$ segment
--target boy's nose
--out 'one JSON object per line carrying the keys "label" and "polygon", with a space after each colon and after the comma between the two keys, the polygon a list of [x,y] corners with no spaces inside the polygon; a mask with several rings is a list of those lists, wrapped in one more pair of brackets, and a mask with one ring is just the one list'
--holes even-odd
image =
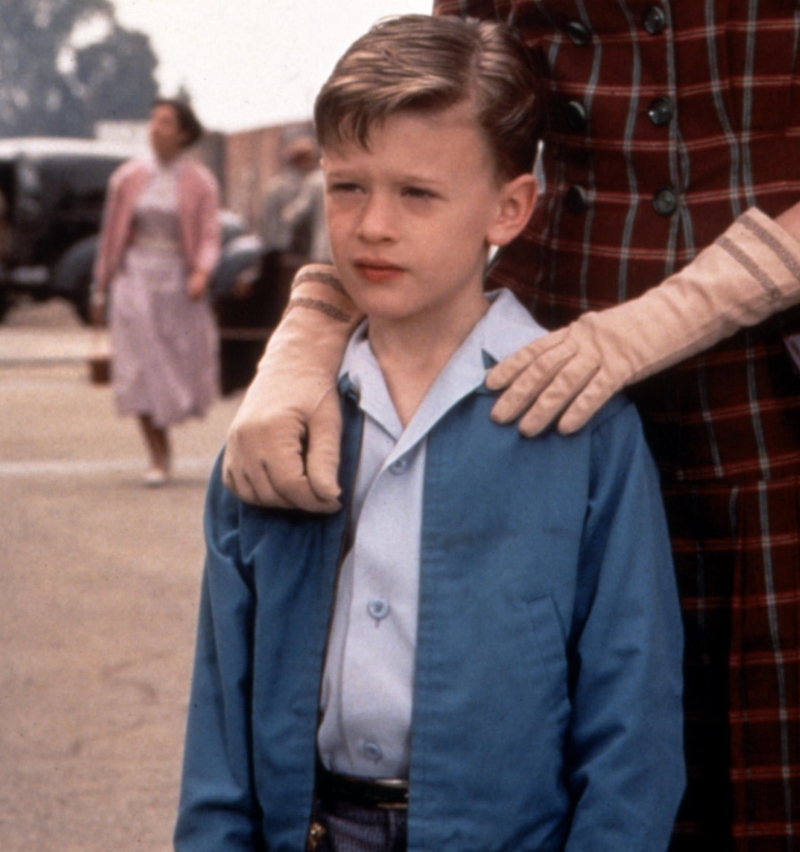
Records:
{"label": "boy's nose", "polygon": [[372,242],[378,242],[395,239],[396,231],[396,223],[395,212],[389,200],[376,195],[368,198],[363,208],[358,227],[358,236],[365,240]]}

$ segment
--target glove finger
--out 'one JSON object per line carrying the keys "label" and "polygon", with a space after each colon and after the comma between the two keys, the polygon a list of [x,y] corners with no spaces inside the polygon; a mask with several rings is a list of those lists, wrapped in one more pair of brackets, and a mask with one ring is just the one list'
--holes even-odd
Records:
{"label": "glove finger", "polygon": [[254,504],[272,508],[292,508],[294,507],[274,489],[270,481],[268,471],[262,463],[258,468],[254,469],[252,478],[248,471],[242,471],[242,479],[247,489],[252,495],[251,499],[239,495],[241,499]]}
{"label": "glove finger", "polygon": [[494,405],[491,415],[495,422],[508,423],[527,411],[534,402],[566,367],[575,356],[575,348],[567,343],[553,348],[541,355],[522,372],[507,389]]}
{"label": "glove finger", "polygon": [[620,389],[607,379],[606,375],[600,369],[580,394],[574,399],[560,419],[558,425],[559,433],[568,434],[578,430]]}
{"label": "glove finger", "polygon": [[498,364],[487,374],[486,383],[487,388],[491,390],[500,390],[508,386],[513,382],[536,361],[555,348],[564,343],[568,329],[561,330],[548,334],[525,346]]}
{"label": "glove finger", "polygon": [[306,460],[306,473],[311,487],[317,498],[327,506],[327,511],[337,511],[341,506],[339,499],[341,490],[338,484],[338,472],[341,435],[341,409],[338,395],[335,389],[331,389],[325,396],[309,422],[308,450]]}
{"label": "glove finger", "polygon": [[260,497],[269,488],[275,492],[280,501],[277,505],[295,508],[310,512],[330,511],[330,504],[319,499],[312,488],[306,473],[305,456],[305,432],[294,431],[294,434],[285,435],[279,440],[271,440],[268,434],[264,434],[265,444],[270,447],[269,459],[262,461],[263,474],[254,485]]}
{"label": "glove finger", "polygon": [[263,447],[270,446],[269,440],[263,440],[264,435],[259,433],[257,441],[248,439],[248,430],[241,428],[236,429],[232,427],[229,431],[223,458],[223,481],[226,487],[240,499],[245,502],[263,506],[288,508],[291,504],[279,495],[272,485],[267,468],[261,457]]}
{"label": "glove finger", "polygon": [[525,437],[532,437],[540,433],[554,421],[591,380],[600,367],[593,359],[582,358],[578,356],[565,366],[539,396],[535,403],[522,417],[519,424],[519,430]]}
{"label": "glove finger", "polygon": [[224,452],[223,463],[223,482],[226,488],[242,501],[249,503],[253,503],[257,502],[255,492],[249,480],[243,476],[237,476],[235,466],[231,463],[229,449],[226,445]]}
{"label": "glove finger", "polygon": [[252,504],[271,505],[269,502],[265,503],[261,501],[250,477],[246,474],[232,443],[228,442],[224,448],[223,465],[223,482],[226,488],[241,500]]}

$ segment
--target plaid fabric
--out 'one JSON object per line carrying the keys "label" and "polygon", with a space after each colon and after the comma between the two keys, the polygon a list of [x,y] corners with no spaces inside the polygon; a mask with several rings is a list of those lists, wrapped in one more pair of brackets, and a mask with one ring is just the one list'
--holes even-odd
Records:
{"label": "plaid fabric", "polygon": [[800,847],[797,816],[800,805],[798,714],[800,675],[798,668],[798,536],[800,528],[800,476],[774,482],[679,484],[663,489],[672,532],[674,558],[682,600],[686,641],[685,672],[686,747],[689,781],[672,848],[700,852],[732,849],[783,852]]}
{"label": "plaid fabric", "polygon": [[[636,296],[688,262],[751,205],[773,216],[800,200],[800,4],[791,0],[593,0],[436,0],[435,12],[509,21],[546,71],[547,122],[541,163],[547,184],[525,233],[497,256],[491,282],[515,290],[546,326],[559,328],[587,309],[600,309]],[[800,325],[798,310],[735,336],[701,356],[640,385],[633,391],[663,476],[687,631],[686,686],[688,790],[676,829],[675,850],[791,850],[800,843],[800,784],[798,600],[800,596],[797,477],[800,473],[800,383],[781,340],[784,332]]]}

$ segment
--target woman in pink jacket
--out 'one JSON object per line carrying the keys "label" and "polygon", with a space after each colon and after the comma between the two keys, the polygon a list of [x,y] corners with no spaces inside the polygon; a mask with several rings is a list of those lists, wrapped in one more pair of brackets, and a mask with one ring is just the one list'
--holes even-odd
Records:
{"label": "woman in pink jacket", "polygon": [[215,393],[217,340],[212,312],[207,296],[210,275],[219,259],[218,185],[209,170],[183,153],[201,136],[202,128],[190,107],[181,100],[161,99],[153,107],[150,123],[151,158],[127,162],[112,175],[94,273],[93,314],[96,324],[109,318],[113,353],[113,388],[119,412],[137,415],[151,460],[144,482],[152,486],[166,483],[170,473],[170,448],[167,427],[191,416],[204,416]]}

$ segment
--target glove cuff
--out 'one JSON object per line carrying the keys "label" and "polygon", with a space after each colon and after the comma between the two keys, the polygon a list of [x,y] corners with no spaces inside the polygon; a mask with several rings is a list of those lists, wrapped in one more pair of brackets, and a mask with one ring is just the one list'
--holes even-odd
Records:
{"label": "glove cuff", "polygon": [[742,324],[753,324],[781,309],[800,301],[800,244],[783,228],[756,208],[752,208],[743,214],[719,237],[708,251],[720,251],[725,253],[736,266],[730,272],[737,277],[745,275],[751,282],[749,298],[743,300],[741,307],[754,311],[751,323],[742,315]]}
{"label": "glove cuff", "polygon": [[309,266],[300,270],[292,285],[290,300],[280,323],[271,336],[266,351],[258,366],[259,371],[285,367],[292,363],[302,364],[309,372],[318,369],[334,376],[351,333],[363,317],[345,292],[332,266]]}
{"label": "glove cuff", "polygon": [[755,325],[775,313],[800,301],[800,244],[779,225],[753,207],[742,215],[713,243],[705,249],[687,266],[638,298],[597,314],[585,314],[578,322],[584,324],[602,355],[605,371],[616,378],[616,388],[631,384],[708,348],[743,327]]}

